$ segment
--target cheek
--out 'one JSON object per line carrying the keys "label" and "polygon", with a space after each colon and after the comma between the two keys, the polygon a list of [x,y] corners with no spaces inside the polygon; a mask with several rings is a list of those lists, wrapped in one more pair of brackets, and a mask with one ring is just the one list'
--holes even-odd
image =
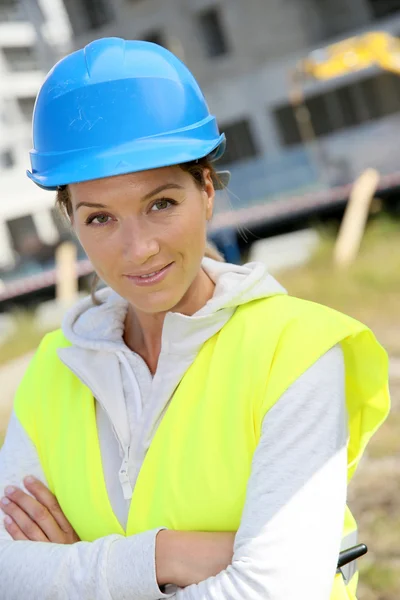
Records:
{"label": "cheek", "polygon": [[207,229],[207,223],[204,209],[201,203],[197,199],[185,213],[184,218],[179,219],[174,225],[170,232],[170,239],[175,240],[175,244],[183,245],[191,252],[195,253],[195,250],[203,245],[206,239]]}
{"label": "cheek", "polygon": [[98,231],[82,225],[76,231],[79,240],[88,257],[97,271],[99,266],[106,266],[114,261],[118,251],[116,240],[113,239],[103,231],[99,229]]}

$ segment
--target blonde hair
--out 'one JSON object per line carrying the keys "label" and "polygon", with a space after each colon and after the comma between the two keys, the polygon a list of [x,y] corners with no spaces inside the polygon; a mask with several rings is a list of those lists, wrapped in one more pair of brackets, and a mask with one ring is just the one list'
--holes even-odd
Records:
{"label": "blonde hair", "polygon": [[[190,174],[201,189],[205,186],[204,172],[206,169],[210,171],[213,181],[219,180],[213,166],[206,157],[196,161],[179,165],[182,169]],[[72,206],[68,185],[57,190],[56,199],[56,207],[64,220],[71,226]],[[204,256],[222,262],[225,260],[213,244],[208,241],[206,245]],[[96,296],[96,290],[100,279],[95,272],[91,286],[91,297],[94,304],[97,305],[100,303]]]}

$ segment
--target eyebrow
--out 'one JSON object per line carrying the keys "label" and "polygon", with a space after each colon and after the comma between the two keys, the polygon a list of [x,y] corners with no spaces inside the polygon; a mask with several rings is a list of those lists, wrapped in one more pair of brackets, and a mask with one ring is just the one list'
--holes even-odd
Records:
{"label": "eyebrow", "polygon": [[79,202],[76,207],[76,211],[77,210],[81,207],[84,206],[92,208],[108,208],[104,205],[99,203],[97,203]]}
{"label": "eyebrow", "polygon": [[[141,201],[147,200],[165,190],[172,189],[176,189],[181,190],[185,188],[177,183],[168,183],[160,186],[156,188],[144,196]],[[99,203],[79,202],[76,207],[76,210],[83,206],[94,208],[101,208],[105,209],[107,206]]]}
{"label": "eyebrow", "polygon": [[143,200],[147,200],[153,196],[165,190],[170,189],[178,189],[180,190],[185,189],[180,185],[176,183],[168,183],[160,186],[156,188],[152,191],[147,194],[143,197]]}

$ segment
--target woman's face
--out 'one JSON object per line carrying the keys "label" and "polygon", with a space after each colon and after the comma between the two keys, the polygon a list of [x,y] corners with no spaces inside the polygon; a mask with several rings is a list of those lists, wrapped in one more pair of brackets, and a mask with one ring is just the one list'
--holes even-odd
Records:
{"label": "woman's face", "polygon": [[69,185],[72,208],[72,223],[79,239],[100,278],[138,310],[147,313],[167,312],[174,309],[183,299],[198,276],[206,242],[206,222],[211,218],[214,199],[214,190],[209,171],[205,171],[205,189],[200,189],[191,175],[178,166],[174,166]]}

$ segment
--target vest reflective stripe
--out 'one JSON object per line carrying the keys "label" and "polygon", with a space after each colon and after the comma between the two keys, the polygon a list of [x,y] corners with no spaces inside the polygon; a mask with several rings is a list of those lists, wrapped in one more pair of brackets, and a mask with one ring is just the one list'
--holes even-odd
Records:
{"label": "vest reflective stripe", "polygon": [[[351,319],[322,306],[285,296],[277,296],[240,306],[221,331],[206,342],[180,383],[157,430],[143,463],[132,497],[126,532],[121,527],[112,511],[105,486],[95,418],[95,404],[91,392],[58,360],[56,349],[70,345],[59,331],[46,336],[26,374],[17,394],[15,408],[18,417],[36,446],[46,477],[64,512],[82,540],[90,541],[113,533],[130,535],[160,526],[181,530],[216,531],[235,531],[239,527],[253,455],[259,439],[263,417],[292,383],[330,348],[341,342],[346,368],[346,393],[350,442],[348,448],[349,480],[354,472],[368,441],[387,415],[389,407],[387,387],[388,367],[387,355],[367,328]],[[347,509],[343,535],[347,536],[356,530],[356,523]],[[343,599],[344,583],[335,578],[332,600]]]}
{"label": "vest reflective stripe", "polygon": [[[341,551],[346,550],[357,545],[358,541],[358,533],[356,529],[349,534],[343,537],[341,545]],[[341,572],[346,582],[346,583],[350,581],[357,571],[357,561],[352,561],[354,562],[349,563],[341,568]]]}

